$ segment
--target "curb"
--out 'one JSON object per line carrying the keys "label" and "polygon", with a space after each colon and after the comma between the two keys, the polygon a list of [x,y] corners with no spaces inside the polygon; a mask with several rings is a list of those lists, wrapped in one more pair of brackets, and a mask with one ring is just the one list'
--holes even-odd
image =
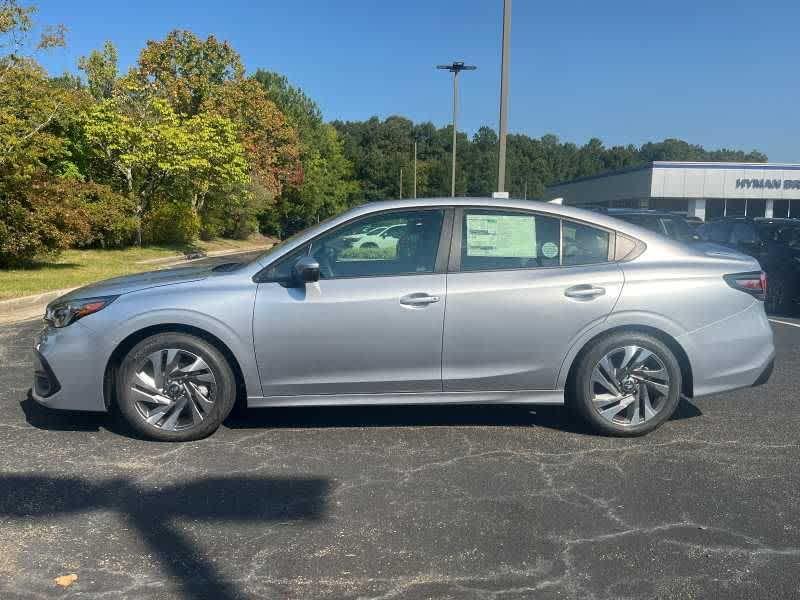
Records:
{"label": "curb", "polygon": [[51,301],[77,288],[73,287],[50,291],[34,295],[19,297],[0,301],[0,315],[1,315],[28,308],[37,307],[41,305],[45,305]]}
{"label": "curb", "polygon": [[14,323],[33,319],[42,318],[45,306],[53,300],[77,288],[64,288],[34,295],[0,301],[0,324]]}
{"label": "curb", "polygon": [[244,248],[237,248],[226,250],[219,250],[206,253],[201,256],[197,256],[192,254],[179,254],[153,259],[149,259],[141,261],[137,261],[136,264],[159,264],[163,263],[170,264],[178,264],[182,262],[190,262],[196,260],[200,260],[208,258],[267,250],[273,247],[276,243],[271,243]]}

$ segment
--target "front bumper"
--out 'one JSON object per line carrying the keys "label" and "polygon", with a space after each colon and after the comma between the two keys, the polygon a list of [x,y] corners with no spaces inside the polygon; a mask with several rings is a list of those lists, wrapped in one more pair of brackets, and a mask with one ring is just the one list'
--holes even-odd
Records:
{"label": "front bumper", "polygon": [[70,410],[93,411],[106,411],[103,395],[103,378],[108,356],[102,337],[80,323],[80,321],[63,328],[45,327],[38,335],[34,343],[34,379],[32,387],[32,396],[35,401],[50,408]]}

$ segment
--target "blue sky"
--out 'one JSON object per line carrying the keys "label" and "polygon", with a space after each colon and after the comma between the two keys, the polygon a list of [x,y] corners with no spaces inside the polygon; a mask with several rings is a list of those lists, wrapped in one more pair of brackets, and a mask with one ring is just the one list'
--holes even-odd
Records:
{"label": "blue sky", "polygon": [[[637,1],[515,0],[513,10],[509,130],[539,137],[547,132],[580,144],[595,136],[609,145],[647,142],[675,136],[708,147],[759,149],[775,162],[800,162],[800,1],[676,0],[654,3]],[[110,38],[118,46],[123,69],[132,64],[146,40],[163,37],[172,28],[188,28],[201,35],[213,34],[230,41],[241,54],[249,72],[259,67],[283,72],[320,104],[326,119],[352,120],[397,114],[442,125],[450,121],[451,82],[448,73],[434,70],[434,64],[464,59],[480,68],[461,77],[460,128],[473,133],[482,123],[497,127],[502,0],[390,0],[192,1],[39,0],[41,22],[63,22],[69,29],[69,47],[43,59],[52,73],[75,69],[77,59]]]}

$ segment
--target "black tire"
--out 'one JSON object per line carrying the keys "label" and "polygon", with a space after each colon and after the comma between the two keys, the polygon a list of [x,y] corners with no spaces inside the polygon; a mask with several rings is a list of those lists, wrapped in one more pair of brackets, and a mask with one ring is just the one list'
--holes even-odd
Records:
{"label": "black tire", "polygon": [[[145,339],[132,348],[124,358],[118,371],[116,386],[117,407],[121,415],[132,428],[145,437],[159,441],[176,442],[196,440],[204,438],[216,431],[233,408],[236,398],[236,380],[230,365],[224,356],[215,346],[203,339],[192,335],[175,332],[168,332],[154,335]],[[166,349],[175,349],[188,352],[202,359],[213,377],[214,383],[213,404],[204,415],[202,421],[174,430],[167,430],[153,424],[148,423],[136,398],[142,398],[131,389],[132,384],[137,381],[136,374],[148,357]],[[188,407],[181,410],[181,419],[187,419],[186,411],[190,412]]]}
{"label": "black tire", "polygon": [[377,249],[378,245],[374,242],[364,242],[360,247],[360,248],[369,249]]}
{"label": "black tire", "polygon": [[[577,415],[595,431],[603,434],[622,437],[631,437],[643,435],[655,429],[671,417],[678,405],[682,386],[681,368],[674,354],[661,340],[648,334],[636,332],[622,332],[602,337],[592,343],[580,356],[568,387],[569,391],[567,401],[572,412]],[[595,368],[602,359],[616,350],[627,346],[638,346],[654,354],[663,366],[669,376],[668,393],[659,398],[660,402],[655,415],[637,425],[623,424],[612,422],[601,416],[593,401],[595,393],[595,385],[591,379]],[[644,414],[643,405],[640,414]]]}

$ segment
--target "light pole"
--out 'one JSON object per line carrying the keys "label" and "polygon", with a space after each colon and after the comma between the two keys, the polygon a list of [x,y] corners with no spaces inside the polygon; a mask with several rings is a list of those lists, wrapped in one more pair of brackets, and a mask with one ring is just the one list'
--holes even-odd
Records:
{"label": "light pole", "polygon": [[473,65],[467,65],[462,61],[455,61],[449,65],[437,65],[437,69],[447,70],[453,73],[453,114],[452,125],[453,129],[452,150],[451,196],[455,197],[456,156],[457,115],[458,97],[458,92],[457,79],[459,72],[466,70],[476,70],[477,67]]}
{"label": "light pole", "polygon": [[511,23],[511,0],[504,0],[503,19],[501,73],[500,112],[499,135],[498,170],[498,181],[497,192],[505,192],[506,139],[507,135],[509,74],[509,67],[510,55],[509,47]]}
{"label": "light pole", "polygon": [[417,197],[417,141],[414,141],[413,146],[413,198],[416,199]]}

